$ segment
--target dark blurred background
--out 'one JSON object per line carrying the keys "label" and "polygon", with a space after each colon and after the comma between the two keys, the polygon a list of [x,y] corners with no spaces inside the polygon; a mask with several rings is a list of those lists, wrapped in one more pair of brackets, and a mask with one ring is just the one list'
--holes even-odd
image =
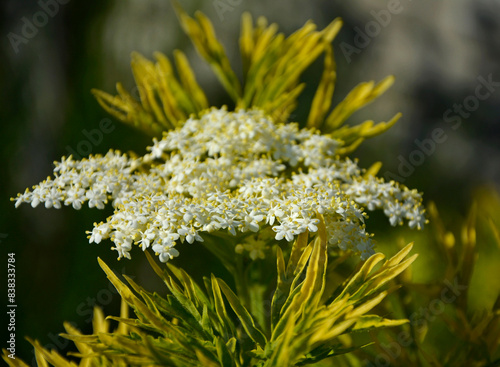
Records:
{"label": "dark blurred background", "polygon": [[[16,253],[17,354],[31,362],[31,347],[23,338],[28,335],[64,353],[69,350],[66,341],[58,336],[64,320],[72,321],[85,332],[91,332],[90,311],[94,304],[102,306],[107,314],[118,314],[120,300],[99,269],[96,258],[101,257],[117,272],[135,275],[140,284],[158,287],[140,252],[133,252],[133,261],[118,261],[108,242],[89,246],[85,233],[95,221],[105,220],[111,211],[32,208],[26,205],[16,209],[8,199],[51,174],[54,160],[75,151],[85,155],[105,152],[110,148],[143,153],[151,139],[111,118],[114,128],[111,133],[102,133],[102,141],[88,145],[85,132],[100,128],[101,121],[109,117],[91,96],[90,88],[98,88],[112,93],[118,80],[134,95],[134,85],[129,66],[130,52],[137,51],[150,58],[157,49],[170,56],[174,48],[183,49],[187,54],[212,104],[219,106],[230,101],[207,66],[203,64],[179,26],[169,0],[133,0],[89,2],[78,0],[43,0],[37,1],[3,0],[1,4],[1,120],[0,147],[2,162],[0,213],[1,279],[6,279],[7,253]],[[389,132],[366,143],[354,154],[365,167],[376,161],[383,161],[382,175],[424,192],[425,201],[435,200],[442,211],[464,213],[470,202],[470,190],[482,184],[500,185],[500,124],[500,2],[492,0],[392,1],[385,2],[325,0],[303,1],[226,0],[186,1],[180,2],[190,14],[199,9],[210,17],[236,69],[238,65],[238,39],[240,14],[248,10],[255,16],[263,15],[280,26],[280,30],[289,34],[311,19],[321,28],[338,16],[343,18],[344,26],[334,43],[338,73],[335,101],[339,101],[359,82],[381,79],[390,73],[396,76],[396,84],[381,98],[352,117],[352,124],[366,120],[387,121],[399,110],[404,116]],[[304,120],[322,65],[319,60],[303,77],[310,85],[301,98],[302,103],[292,118]],[[187,252],[200,252],[199,248],[183,249],[184,264],[197,265]],[[7,293],[3,283],[0,308],[6,311]]]}

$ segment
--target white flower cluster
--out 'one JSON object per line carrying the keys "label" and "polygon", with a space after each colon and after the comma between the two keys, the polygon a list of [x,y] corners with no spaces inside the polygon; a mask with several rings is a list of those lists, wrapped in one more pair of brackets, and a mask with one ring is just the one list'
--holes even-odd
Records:
{"label": "white flower cluster", "polygon": [[61,208],[62,204],[67,206],[72,205],[74,209],[80,209],[83,203],[87,201],[90,208],[104,209],[110,197],[114,199],[113,205],[117,205],[123,198],[133,195],[134,183],[143,179],[147,181],[150,177],[146,175],[133,174],[132,172],[141,164],[139,160],[130,159],[118,151],[110,151],[104,156],[96,155],[80,161],[75,161],[71,157],[67,158],[63,157],[61,162],[55,162],[54,178],[49,177],[38,185],[34,186],[32,191],[26,190],[24,194],[19,194],[15,200],[16,209],[22,202],[30,202],[33,208],[42,203],[48,208]]}
{"label": "white flower cluster", "polygon": [[[164,263],[179,254],[175,246],[180,241],[203,241],[203,233],[225,231],[235,236],[245,232],[257,232],[270,226],[275,234],[275,239],[291,241],[300,233],[317,231],[317,213],[324,215],[330,244],[359,253],[364,260],[373,253],[373,243],[365,228],[363,206],[370,210],[382,209],[393,225],[400,224],[406,219],[411,227],[421,228],[425,222],[420,194],[392,181],[388,183],[372,176],[365,177],[354,161],[335,157],[335,151],[341,142],[307,129],[299,129],[297,124],[276,124],[259,111],[246,111],[228,112],[224,109],[211,109],[199,119],[190,118],[182,127],[167,133],[148,148],[150,153],[138,158],[131,158],[118,152],[111,151],[104,156],[92,156],[77,162],[68,157],[55,165],[54,179],[49,178],[16,198],[16,206],[23,202],[29,202],[34,207],[41,203],[48,207],[60,208],[62,204],[80,209],[83,203],[102,209],[110,199],[116,212],[105,221],[95,225],[89,236],[91,242],[99,243],[104,239],[111,239],[120,257],[129,258],[133,243],[144,249],[151,247]],[[249,251],[252,258],[263,257],[262,243],[250,242],[235,241],[237,252]]]}

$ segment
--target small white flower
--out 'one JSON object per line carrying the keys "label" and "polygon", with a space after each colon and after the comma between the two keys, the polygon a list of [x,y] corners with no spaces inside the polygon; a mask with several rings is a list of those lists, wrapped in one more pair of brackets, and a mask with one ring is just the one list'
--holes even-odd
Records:
{"label": "small white flower", "polygon": [[146,231],[142,232],[143,231],[140,232],[141,236],[141,238],[138,242],[138,244],[140,244],[143,251],[150,247],[151,242],[155,239],[157,235],[156,234],[154,229],[148,228]]}
{"label": "small white flower", "polygon": [[300,226],[299,229],[302,233],[303,232],[307,230],[311,232],[316,232],[319,228],[315,225],[319,223],[319,219],[307,218],[299,218],[297,220]]}
{"label": "small white flower", "polygon": [[124,257],[128,258],[129,260],[131,257],[129,251],[131,250],[132,246],[132,239],[123,234],[119,232],[115,232],[113,240],[115,247],[110,248],[117,251],[119,255],[119,258]]}
{"label": "small white flower", "polygon": [[281,218],[284,216],[285,212],[280,208],[279,204],[276,204],[276,206],[270,205],[270,207],[267,214],[266,223],[273,225],[275,221],[276,218]]}
{"label": "small white flower", "polygon": [[73,208],[77,210],[81,209],[83,203],[87,200],[85,190],[82,188],[77,186],[73,186],[67,191],[66,198],[64,202],[65,205],[72,205]]}
{"label": "small white flower", "polygon": [[92,231],[87,233],[91,233],[91,236],[89,236],[89,243],[94,243],[98,244],[103,240],[101,239],[106,239],[109,237],[110,229],[110,225],[107,223],[102,223],[102,222],[98,225],[94,222],[94,227]]}
{"label": "small white flower", "polygon": [[242,231],[243,232],[249,230],[253,232],[257,232],[260,228],[259,223],[260,222],[264,219],[264,215],[260,213],[255,209],[254,208],[251,212],[246,214],[242,223],[243,224]]}
{"label": "small white flower", "polygon": [[178,235],[185,239],[188,243],[192,244],[195,240],[199,242],[203,242],[204,240],[203,239],[197,232],[193,227],[189,227],[185,225],[181,225],[181,226],[177,231]]}
{"label": "small white flower", "polygon": [[291,242],[294,238],[295,234],[297,234],[294,228],[286,224],[280,224],[282,225],[272,227],[272,228],[276,233],[275,239],[277,240],[281,240],[284,238],[289,242]]}
{"label": "small white flower", "polygon": [[101,189],[97,188],[92,188],[86,192],[86,196],[88,200],[88,204],[90,208],[96,207],[99,209],[104,209],[104,205],[107,201],[107,197],[105,192]]}

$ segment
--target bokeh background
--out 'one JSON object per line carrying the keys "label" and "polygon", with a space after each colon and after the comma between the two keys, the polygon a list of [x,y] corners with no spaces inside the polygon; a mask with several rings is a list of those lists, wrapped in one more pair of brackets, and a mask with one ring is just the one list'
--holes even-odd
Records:
{"label": "bokeh background", "polygon": [[[150,58],[156,50],[170,55],[176,47],[186,52],[212,104],[217,106],[230,102],[210,70],[201,60],[178,24],[169,0],[132,0],[88,2],[80,0],[43,0],[37,1],[3,0],[0,5],[1,64],[0,75],[1,104],[0,141],[1,163],[0,196],[1,310],[7,310],[6,284],[7,253],[16,253],[17,354],[30,361],[33,353],[23,336],[28,335],[64,353],[69,350],[66,341],[59,337],[63,320],[72,321],[85,332],[91,331],[90,312],[94,304],[102,306],[108,314],[118,314],[119,299],[99,269],[96,258],[101,257],[117,272],[135,275],[139,283],[158,287],[142,256],[118,262],[108,243],[89,245],[85,234],[94,221],[104,220],[111,211],[32,208],[26,205],[16,210],[8,199],[51,174],[53,161],[74,151],[82,153],[105,153],[109,148],[144,153],[150,139],[107,115],[92,97],[89,89],[96,88],[113,93],[115,83],[120,80],[132,94],[136,93],[129,65],[131,51],[137,51]],[[369,119],[384,122],[400,110],[404,117],[388,133],[364,143],[353,155],[366,167],[377,161],[383,162],[382,175],[399,178],[407,186],[423,191],[426,202],[435,201],[442,212],[451,214],[451,218],[463,217],[471,202],[471,191],[484,184],[500,188],[500,3],[496,0],[412,0],[366,1],[314,0],[310,1],[284,0],[185,0],[180,2],[189,13],[201,10],[210,17],[235,67],[239,68],[238,45],[239,22],[242,11],[265,16],[272,22],[278,23],[282,32],[289,34],[311,18],[321,29],[336,17],[343,17],[344,26],[334,43],[338,73],[334,100],[339,101],[359,82],[381,79],[390,73],[396,76],[396,84],[382,97],[352,117],[352,124]],[[303,77],[310,85],[301,98],[302,102],[292,118],[304,121],[322,66],[320,59]],[[182,265],[196,267],[196,261],[213,262],[212,258],[199,248],[183,248]],[[108,117],[112,122],[112,130],[90,145],[81,144],[90,140],[86,132],[100,129],[101,122]],[[432,139],[439,128],[447,139],[425,150],[420,143]],[[488,96],[482,99],[475,98],[480,80],[490,80]],[[381,239],[391,229],[385,222],[373,230]],[[2,311],[2,336],[6,330]]]}

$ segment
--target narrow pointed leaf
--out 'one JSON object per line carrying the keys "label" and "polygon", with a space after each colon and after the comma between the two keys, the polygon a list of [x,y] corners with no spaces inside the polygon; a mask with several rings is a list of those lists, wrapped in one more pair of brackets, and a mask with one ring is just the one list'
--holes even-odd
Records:
{"label": "narrow pointed leaf", "polygon": [[222,279],[217,278],[216,281],[241,323],[243,327],[247,333],[254,342],[263,346],[266,344],[266,339],[263,333],[257,328],[253,319],[249,312],[245,309],[241,303],[238,298]]}

